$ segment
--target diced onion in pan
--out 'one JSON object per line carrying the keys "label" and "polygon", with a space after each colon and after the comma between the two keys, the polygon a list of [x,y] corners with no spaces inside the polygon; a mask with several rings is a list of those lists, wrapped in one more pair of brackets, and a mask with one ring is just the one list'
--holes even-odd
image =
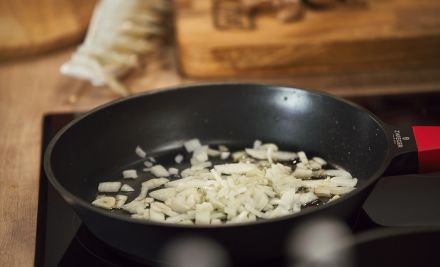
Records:
{"label": "diced onion in pan", "polygon": [[99,183],[98,187],[98,191],[101,192],[118,192],[121,186],[121,182],[101,182],[103,183]]}
{"label": "diced onion in pan", "polygon": [[133,169],[129,169],[131,170],[125,170],[122,172],[123,178],[128,179],[132,178],[133,179],[138,178],[137,171]]}
{"label": "diced onion in pan", "polygon": [[168,171],[161,165],[156,165],[152,167],[151,167],[150,171],[154,176],[159,177],[168,177],[170,175]]}
{"label": "diced onion in pan", "polygon": [[115,208],[116,203],[116,199],[113,197],[108,196],[104,196],[96,199],[92,202],[92,205],[105,209],[111,210],[111,209]]}
{"label": "diced onion in pan", "polygon": [[[191,166],[184,168],[172,166],[167,169],[150,158],[144,164],[153,177],[142,182],[139,195],[127,204],[128,197],[124,195],[108,196],[99,194],[91,204],[109,210],[117,208],[130,214],[132,218],[174,224],[218,225],[222,224],[251,222],[257,220],[274,218],[300,212],[302,208],[324,204],[339,198],[355,189],[358,182],[348,171],[341,169],[331,169],[324,159],[317,157],[308,159],[304,151],[294,152],[280,150],[276,144],[270,143],[265,144],[258,140],[255,141],[252,148],[246,148],[242,151],[230,152],[228,148],[222,145],[215,149],[202,145],[198,139],[193,139],[184,143],[185,149],[191,153],[188,158]],[[136,191],[130,185],[119,182],[103,182],[98,185],[98,192],[112,193]],[[123,178],[138,178],[137,169],[123,170]],[[174,161],[178,164],[183,162],[183,155],[175,155]]]}
{"label": "diced onion in pan", "polygon": [[139,157],[144,158],[145,158],[147,154],[146,153],[140,146],[137,146],[135,150],[135,152]]}
{"label": "diced onion in pan", "polygon": [[131,192],[135,191],[134,188],[127,184],[126,184],[122,185],[122,186],[120,190],[123,192]]}

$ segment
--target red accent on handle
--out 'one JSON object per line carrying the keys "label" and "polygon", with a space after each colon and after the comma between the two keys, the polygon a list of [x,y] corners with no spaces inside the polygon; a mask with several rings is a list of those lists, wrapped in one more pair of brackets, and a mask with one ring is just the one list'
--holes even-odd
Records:
{"label": "red accent on handle", "polygon": [[418,151],[419,173],[436,171],[440,170],[440,126],[414,126],[412,127]]}

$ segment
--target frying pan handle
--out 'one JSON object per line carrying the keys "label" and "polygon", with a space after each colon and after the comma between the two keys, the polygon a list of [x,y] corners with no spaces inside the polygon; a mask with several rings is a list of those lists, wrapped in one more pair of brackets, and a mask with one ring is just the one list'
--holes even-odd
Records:
{"label": "frying pan handle", "polygon": [[431,172],[440,170],[440,126],[412,126],[414,137],[417,145],[418,155],[419,168],[419,172]]}
{"label": "frying pan handle", "polygon": [[397,174],[418,172],[420,173],[431,172],[440,170],[440,126],[404,126],[402,127],[389,127],[389,135],[391,139],[392,153],[393,158],[386,174]]}

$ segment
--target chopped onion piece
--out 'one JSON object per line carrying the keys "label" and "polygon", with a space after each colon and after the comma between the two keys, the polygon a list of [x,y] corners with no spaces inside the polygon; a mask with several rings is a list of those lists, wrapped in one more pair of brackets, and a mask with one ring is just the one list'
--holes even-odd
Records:
{"label": "chopped onion piece", "polygon": [[208,146],[204,145],[206,146],[200,146],[195,148],[193,153],[193,157],[196,161],[201,162],[209,161],[208,160]]}
{"label": "chopped onion piece", "polygon": [[151,168],[154,164],[153,163],[149,161],[145,161],[144,164],[147,168]]}
{"label": "chopped onion piece", "polygon": [[179,214],[177,215],[168,217],[166,220],[166,222],[173,223],[181,223],[182,221],[189,220],[191,219],[189,215],[187,214]]}
{"label": "chopped onion piece", "polygon": [[207,162],[197,162],[197,164],[195,164],[190,168],[193,170],[201,170],[205,168],[211,167],[212,165],[213,164],[209,161],[205,161]]}
{"label": "chopped onion piece", "polygon": [[296,168],[293,174],[296,177],[300,179],[310,179],[312,175],[312,170],[308,169]]}
{"label": "chopped onion piece", "polygon": [[334,178],[330,178],[330,183],[331,183],[336,186],[348,187],[352,188],[356,186],[357,183],[357,179],[356,178],[338,177],[332,177]]}
{"label": "chopped onion piece", "polygon": [[319,198],[312,192],[308,192],[306,193],[302,193],[298,194],[299,196],[299,200],[302,205],[306,205],[306,204],[311,202]]}
{"label": "chopped onion piece", "polygon": [[201,146],[201,144],[199,140],[200,139],[195,138],[190,140],[189,140],[185,142],[184,141],[184,146],[187,151],[188,152],[192,152],[197,148]]}
{"label": "chopped onion piece", "polygon": [[324,171],[326,175],[333,176],[333,177],[338,176],[343,177],[352,178],[351,174],[348,172],[344,170],[340,169],[338,170],[326,170]]}
{"label": "chopped onion piece", "polygon": [[308,159],[305,153],[306,152],[301,151],[296,154],[298,155],[300,162],[301,162],[305,164],[309,163],[308,162]]}
{"label": "chopped onion piece", "polygon": [[171,203],[170,205],[173,210],[180,213],[184,213],[190,210],[191,208],[192,207],[188,205],[185,203],[185,199],[186,198],[182,197],[171,198]]}
{"label": "chopped onion piece", "polygon": [[309,169],[316,170],[320,170],[322,166],[320,166],[322,165],[318,163],[313,160],[309,160],[309,164],[308,165]]}
{"label": "chopped onion piece", "polygon": [[133,169],[129,169],[131,170],[124,170],[122,173],[124,179],[128,179],[132,178],[133,179],[138,178],[137,171]]}
{"label": "chopped onion piece", "polygon": [[146,153],[140,146],[137,146],[135,150],[135,152],[139,157],[144,158],[145,158],[147,154]]}
{"label": "chopped onion piece", "polygon": [[208,156],[213,157],[219,157],[221,155],[221,151],[209,148],[208,148],[207,152]]}
{"label": "chopped onion piece", "polygon": [[159,211],[151,209],[150,210],[150,220],[154,221],[161,222],[165,221],[165,215]]}
{"label": "chopped onion piece", "polygon": [[152,167],[151,167],[150,171],[154,176],[159,177],[168,177],[170,175],[168,171],[161,165],[156,165]]}
{"label": "chopped onion piece", "polygon": [[168,171],[170,175],[178,175],[179,171],[177,168],[169,168]]}
{"label": "chopped onion piece", "polygon": [[147,201],[141,200],[136,200],[136,199],[132,201],[123,205],[121,208],[126,211],[130,213],[135,213],[142,214],[148,205],[149,204],[145,202]]}
{"label": "chopped onion piece", "polygon": [[179,214],[175,212],[170,208],[170,207],[163,203],[159,202],[154,202],[150,204],[150,211],[153,210],[158,211],[168,216],[175,216]]}
{"label": "chopped onion piece", "polygon": [[156,178],[148,180],[145,182],[141,184],[146,187],[150,190],[154,189],[163,185],[170,181],[168,180],[170,179],[162,178]]}
{"label": "chopped onion piece", "polygon": [[142,210],[138,213],[131,214],[131,217],[134,218],[138,219],[149,220],[150,218],[150,210],[148,209],[144,209]]}
{"label": "chopped onion piece", "polygon": [[340,195],[334,195],[330,200],[329,198],[329,202],[336,200],[340,198]]}
{"label": "chopped onion piece", "polygon": [[273,162],[272,156],[273,152],[273,147],[269,147],[266,151],[268,161],[271,165]]}
{"label": "chopped onion piece", "polygon": [[179,164],[183,161],[184,157],[180,154],[176,155],[174,159],[177,164]]}
{"label": "chopped onion piece", "polygon": [[223,152],[221,152],[220,157],[222,160],[226,160],[228,157],[229,159],[230,153],[231,152],[225,151]]}
{"label": "chopped onion piece", "polygon": [[140,195],[135,199],[139,199],[138,200],[146,198],[148,191],[161,186],[167,183],[169,180],[165,178],[154,178],[156,179],[151,179],[147,181],[142,183]]}
{"label": "chopped onion piece", "polygon": [[225,145],[219,145],[218,148],[219,151],[224,152],[229,152],[228,146],[227,148]]}
{"label": "chopped onion piece", "polygon": [[153,198],[164,202],[171,198],[175,196],[177,192],[175,188],[169,187],[170,188],[165,188],[153,191],[148,194]]}
{"label": "chopped onion piece", "polygon": [[245,173],[253,170],[257,168],[256,166],[252,164],[240,163],[233,163],[229,164],[217,165],[214,166],[215,170],[219,172],[219,173],[230,174],[236,174]]}
{"label": "chopped onion piece", "polygon": [[120,190],[123,192],[131,192],[135,191],[131,186],[127,184],[123,184]]}
{"label": "chopped onion piece", "polygon": [[248,221],[248,216],[249,212],[247,211],[242,211],[239,215],[233,218],[228,222],[233,223],[237,223],[244,222]]}
{"label": "chopped onion piece", "polygon": [[116,208],[120,209],[123,205],[124,205],[128,198],[126,195],[116,195],[115,199],[116,199],[115,209]]}
{"label": "chopped onion piece", "polygon": [[314,189],[314,193],[318,196],[323,197],[331,197],[331,192],[329,188],[325,187],[317,187]]}
{"label": "chopped onion piece", "polygon": [[205,202],[201,204],[197,204],[196,206],[195,223],[198,224],[209,224],[211,220],[210,214],[214,209],[211,203],[207,202]]}
{"label": "chopped onion piece", "polygon": [[272,155],[272,159],[276,160],[277,161],[288,161],[293,160],[297,158],[298,158],[298,156],[297,154],[293,152],[281,151],[274,151]]}
{"label": "chopped onion piece", "polygon": [[116,199],[113,197],[108,196],[104,196],[96,199],[92,202],[92,205],[105,209],[110,210],[114,208],[116,204]]}
{"label": "chopped onion piece", "polygon": [[103,183],[99,183],[98,187],[98,191],[101,192],[118,192],[121,186],[121,182],[101,182]]}
{"label": "chopped onion piece", "polygon": [[319,157],[314,157],[311,159],[318,163],[322,166],[327,164],[327,162],[323,159]]}
{"label": "chopped onion piece", "polygon": [[211,224],[214,225],[221,225],[222,223],[223,222],[219,219],[213,219],[212,221],[211,219]]}
{"label": "chopped onion piece", "polygon": [[258,140],[255,140],[253,144],[253,148],[256,149],[257,149],[262,145],[262,141]]}
{"label": "chopped onion piece", "polygon": [[276,144],[270,143],[265,143],[267,144],[263,144],[258,148],[264,150],[272,149],[274,151],[278,151],[278,146]]}
{"label": "chopped onion piece", "polygon": [[247,154],[256,159],[261,159],[259,160],[267,159],[267,154],[266,150],[258,149],[254,149],[246,148],[245,151]]}
{"label": "chopped onion piece", "polygon": [[287,190],[283,192],[282,196],[278,205],[278,207],[282,207],[284,209],[288,211],[293,209],[295,200],[295,191],[291,190]]}

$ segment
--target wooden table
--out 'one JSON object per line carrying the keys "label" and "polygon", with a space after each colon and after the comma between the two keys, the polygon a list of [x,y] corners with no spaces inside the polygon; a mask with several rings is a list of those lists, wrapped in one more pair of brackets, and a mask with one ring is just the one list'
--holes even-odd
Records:
{"label": "wooden table", "polygon": [[[73,50],[71,48],[35,58],[8,62],[0,64],[0,266],[32,266],[34,257],[40,160],[41,151],[42,115],[49,112],[67,112],[88,110],[98,105],[118,98],[108,90],[94,88],[86,83],[61,76],[58,71],[59,66],[67,60]],[[415,85],[410,83],[396,88],[396,84],[404,85],[407,79],[405,72],[399,79],[385,74],[378,75],[376,80],[366,75],[338,77],[295,77],[295,79],[275,81],[322,89],[340,95],[364,95],[386,93],[416,92]],[[151,61],[147,68],[131,76],[127,83],[133,92],[137,92],[179,84],[193,82],[178,77],[173,59],[173,54],[170,49],[161,60]],[[426,78],[422,75],[417,86],[417,91],[431,91],[437,88],[439,77],[439,71],[427,73]],[[431,80],[436,76],[437,80]]]}
{"label": "wooden table", "polygon": [[[93,88],[86,83],[61,76],[58,71],[59,66],[68,59],[72,50],[70,49],[35,58],[26,60],[4,63],[0,65],[0,266],[33,266],[37,210],[42,128],[42,117],[45,112],[60,112],[83,111],[116,98],[110,91]],[[145,90],[177,84],[181,82],[175,72],[157,69],[149,69],[156,75],[149,75],[145,77],[137,77],[129,82],[135,91]],[[76,103],[72,104],[68,99],[73,95],[78,97]]]}

